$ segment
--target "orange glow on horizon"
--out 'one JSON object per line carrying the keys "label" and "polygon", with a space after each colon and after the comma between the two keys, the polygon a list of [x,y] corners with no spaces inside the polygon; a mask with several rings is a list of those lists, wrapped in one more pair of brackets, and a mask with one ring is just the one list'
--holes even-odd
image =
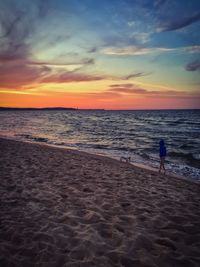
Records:
{"label": "orange glow on horizon", "polygon": [[21,92],[23,94],[17,93],[8,93],[4,92],[6,93],[1,93],[0,106],[3,107],[30,108],[57,107],[75,108],[84,109],[150,109],[164,109],[199,108],[199,99],[194,97],[195,98],[187,98],[168,96],[166,99],[166,96],[161,96],[153,97],[155,96],[137,95],[120,95],[110,94],[106,92],[98,93],[62,93],[64,92],[56,93],[50,93],[32,94],[32,95]]}

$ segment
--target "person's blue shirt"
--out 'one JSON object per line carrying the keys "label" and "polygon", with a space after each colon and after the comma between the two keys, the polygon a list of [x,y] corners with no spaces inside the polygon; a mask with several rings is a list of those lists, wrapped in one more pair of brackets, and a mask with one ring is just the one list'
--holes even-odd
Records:
{"label": "person's blue shirt", "polygon": [[166,148],[163,140],[161,140],[160,143],[160,157],[165,157],[166,155]]}

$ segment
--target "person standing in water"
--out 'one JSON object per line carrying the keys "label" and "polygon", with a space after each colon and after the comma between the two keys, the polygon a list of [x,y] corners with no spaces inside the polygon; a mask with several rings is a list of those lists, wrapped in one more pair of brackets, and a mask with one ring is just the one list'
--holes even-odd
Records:
{"label": "person standing in water", "polygon": [[160,165],[159,172],[160,174],[163,168],[164,171],[164,175],[166,171],[165,168],[164,164],[166,155],[166,149],[165,145],[164,140],[160,140],[160,144],[159,142],[160,147],[159,151],[160,159]]}

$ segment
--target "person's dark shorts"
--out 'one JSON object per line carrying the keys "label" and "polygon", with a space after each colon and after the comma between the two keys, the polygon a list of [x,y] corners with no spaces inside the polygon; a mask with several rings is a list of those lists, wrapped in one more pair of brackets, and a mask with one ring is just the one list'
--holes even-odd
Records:
{"label": "person's dark shorts", "polygon": [[163,163],[165,160],[165,156],[161,157],[160,158],[160,159]]}

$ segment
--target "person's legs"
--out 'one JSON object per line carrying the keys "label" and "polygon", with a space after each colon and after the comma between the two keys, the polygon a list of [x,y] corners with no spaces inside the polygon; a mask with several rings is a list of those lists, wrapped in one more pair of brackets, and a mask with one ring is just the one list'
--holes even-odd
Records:
{"label": "person's legs", "polygon": [[164,160],[165,160],[164,157],[161,157],[160,159],[160,163],[159,174],[162,170],[163,168],[164,172],[165,174],[166,169],[165,171]]}
{"label": "person's legs", "polygon": [[162,167],[163,165],[164,175],[166,171],[165,169],[165,165],[164,164],[165,158],[163,158]]}
{"label": "person's legs", "polygon": [[162,162],[160,158],[160,163],[159,172],[160,174],[161,170],[162,164],[161,166]]}

